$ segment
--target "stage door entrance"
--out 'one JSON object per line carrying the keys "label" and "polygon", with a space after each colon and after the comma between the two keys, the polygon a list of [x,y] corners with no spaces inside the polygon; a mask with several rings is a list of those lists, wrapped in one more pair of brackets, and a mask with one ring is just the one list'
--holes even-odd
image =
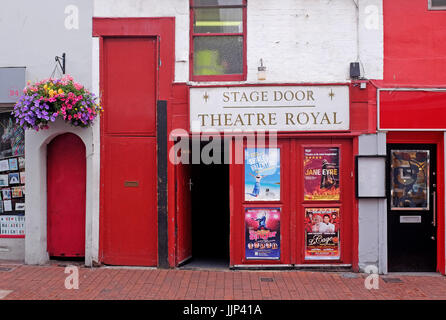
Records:
{"label": "stage door entrance", "polygon": [[[187,190],[183,192],[190,192],[190,215],[188,218],[182,217],[181,225],[178,225],[178,234],[190,232],[191,236],[189,241],[191,257],[183,262],[184,267],[223,268],[229,267],[229,219],[230,215],[229,208],[229,164],[224,164],[224,158],[226,153],[223,146],[215,150],[216,154],[210,153],[212,159],[219,158],[221,163],[209,163],[201,157],[199,163],[188,165],[190,172],[189,179],[181,183]],[[206,148],[207,143],[201,143],[200,153],[203,155],[209,154]],[[184,207],[186,199],[177,204]],[[182,243],[178,245],[183,248],[186,243]],[[187,178],[183,173],[182,179]]]}

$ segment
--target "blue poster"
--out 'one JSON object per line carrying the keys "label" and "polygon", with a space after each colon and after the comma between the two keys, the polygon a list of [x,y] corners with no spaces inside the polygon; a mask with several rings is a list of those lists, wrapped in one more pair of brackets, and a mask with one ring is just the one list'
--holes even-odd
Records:
{"label": "blue poster", "polygon": [[245,201],[280,201],[280,148],[245,148]]}

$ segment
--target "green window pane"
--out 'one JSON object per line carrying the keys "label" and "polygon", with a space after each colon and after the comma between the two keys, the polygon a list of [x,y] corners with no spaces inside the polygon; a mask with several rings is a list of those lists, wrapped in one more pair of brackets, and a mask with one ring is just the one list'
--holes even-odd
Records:
{"label": "green window pane", "polygon": [[194,33],[243,33],[243,24],[242,20],[243,8],[228,8],[224,9],[212,8],[208,8],[204,9],[200,8],[194,10]]}
{"label": "green window pane", "polygon": [[243,74],[243,37],[239,36],[219,36],[213,37],[211,36],[207,37],[194,37],[194,75],[216,75],[239,74]]}

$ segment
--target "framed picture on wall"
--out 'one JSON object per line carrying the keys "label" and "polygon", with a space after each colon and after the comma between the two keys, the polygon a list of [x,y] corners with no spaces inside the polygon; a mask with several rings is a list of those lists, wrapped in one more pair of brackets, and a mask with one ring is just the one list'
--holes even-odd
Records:
{"label": "framed picture on wall", "polygon": [[19,157],[18,160],[18,165],[19,169],[21,169],[25,168],[25,158],[23,157]]}
{"label": "framed picture on wall", "polygon": [[10,173],[9,176],[9,184],[11,185],[16,184],[20,184],[20,180],[19,173]]}
{"label": "framed picture on wall", "polygon": [[11,200],[4,200],[3,203],[4,207],[4,211],[6,212],[8,211],[12,211],[12,204]]}
{"label": "framed picture on wall", "polygon": [[0,187],[7,186],[9,185],[9,178],[7,174],[5,175],[0,175]]}
{"label": "framed picture on wall", "polygon": [[21,198],[23,195],[22,188],[20,187],[13,187],[12,190],[12,198]]}
{"label": "framed picture on wall", "polygon": [[0,172],[7,171],[9,171],[9,163],[7,159],[3,160],[0,160]]}
{"label": "framed picture on wall", "polygon": [[2,196],[3,200],[6,200],[11,199],[11,189],[7,188],[6,189],[2,189]]}
{"label": "framed picture on wall", "polygon": [[9,170],[11,171],[18,170],[18,165],[17,158],[10,158],[9,161]]}

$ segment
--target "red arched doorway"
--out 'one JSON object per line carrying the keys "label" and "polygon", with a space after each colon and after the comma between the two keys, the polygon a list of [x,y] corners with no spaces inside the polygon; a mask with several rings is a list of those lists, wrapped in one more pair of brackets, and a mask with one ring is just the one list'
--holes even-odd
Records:
{"label": "red arched doorway", "polygon": [[85,146],[82,140],[77,136],[71,133],[67,133],[58,136],[49,143],[47,149],[47,248],[48,252],[51,257],[85,257],[85,221],[86,177],[86,157]]}

